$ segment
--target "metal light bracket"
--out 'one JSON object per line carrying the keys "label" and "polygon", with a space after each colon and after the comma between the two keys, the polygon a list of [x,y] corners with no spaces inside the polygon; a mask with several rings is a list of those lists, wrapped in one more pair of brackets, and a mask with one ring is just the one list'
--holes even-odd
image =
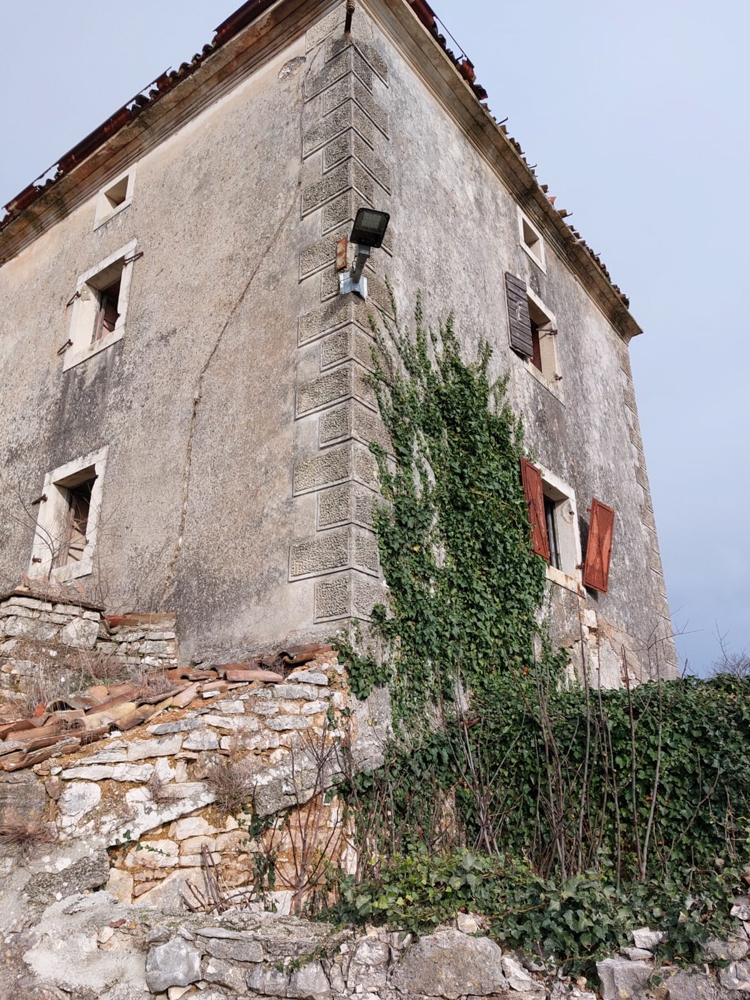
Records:
{"label": "metal light bracket", "polygon": [[367,300],[367,279],[363,273],[367,261],[371,255],[372,248],[365,245],[357,244],[356,248],[354,264],[351,271],[339,273],[340,294],[354,293],[360,296],[363,300]]}

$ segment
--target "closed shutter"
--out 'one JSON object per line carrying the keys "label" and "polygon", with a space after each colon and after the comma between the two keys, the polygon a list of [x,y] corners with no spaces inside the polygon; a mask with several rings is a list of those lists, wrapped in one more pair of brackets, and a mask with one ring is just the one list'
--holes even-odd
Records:
{"label": "closed shutter", "polygon": [[586,554],[583,580],[584,586],[602,593],[607,593],[615,516],[615,511],[610,507],[594,499],[591,506],[591,515],[587,550]]}
{"label": "closed shutter", "polygon": [[548,536],[546,526],[543,484],[540,471],[527,460],[522,458],[521,467],[523,487],[529,510],[529,518],[531,525],[532,547],[535,554],[539,555],[549,563],[550,555]]}
{"label": "closed shutter", "polygon": [[525,282],[506,271],[505,277],[507,305],[508,307],[510,346],[529,359],[534,353],[531,322],[529,313],[527,292]]}

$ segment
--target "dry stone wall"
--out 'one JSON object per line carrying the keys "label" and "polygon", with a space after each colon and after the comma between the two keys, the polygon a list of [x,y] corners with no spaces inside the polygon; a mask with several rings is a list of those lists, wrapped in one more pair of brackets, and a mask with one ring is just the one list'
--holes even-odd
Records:
{"label": "dry stone wall", "polygon": [[175,616],[170,614],[153,614],[105,615],[102,608],[66,592],[65,596],[36,592],[22,587],[0,597],[0,695],[10,699],[30,693],[39,687],[43,678],[53,683],[63,675],[73,682],[77,673],[83,676],[96,666],[100,671],[108,669],[111,675],[145,669],[176,666],[178,660]]}

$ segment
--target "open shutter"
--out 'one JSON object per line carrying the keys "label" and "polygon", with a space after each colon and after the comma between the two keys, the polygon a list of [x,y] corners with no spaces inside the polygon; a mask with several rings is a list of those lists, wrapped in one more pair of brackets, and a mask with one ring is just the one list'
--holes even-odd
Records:
{"label": "open shutter", "polygon": [[523,487],[529,510],[529,518],[531,523],[532,547],[535,554],[539,555],[549,562],[550,558],[549,544],[546,526],[543,485],[540,471],[524,458],[521,458],[521,467]]}
{"label": "open shutter", "polygon": [[509,333],[511,347],[526,357],[533,357],[533,340],[526,285],[524,281],[506,271],[505,277],[506,293],[509,321]]}
{"label": "open shutter", "polygon": [[591,515],[587,550],[585,560],[584,575],[583,582],[585,586],[601,593],[607,593],[615,515],[615,511],[610,507],[594,499],[591,506]]}

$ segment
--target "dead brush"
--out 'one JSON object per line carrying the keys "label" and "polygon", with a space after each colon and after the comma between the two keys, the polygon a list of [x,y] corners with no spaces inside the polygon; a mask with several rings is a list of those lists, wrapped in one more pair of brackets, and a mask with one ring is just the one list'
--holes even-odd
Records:
{"label": "dead brush", "polygon": [[207,784],[216,797],[216,804],[228,814],[233,815],[240,812],[245,804],[253,798],[255,790],[255,777],[248,763],[236,759],[234,755],[216,759],[207,766],[205,779]]}
{"label": "dead brush", "polygon": [[50,842],[51,838],[47,828],[40,824],[10,824],[0,828],[0,850],[5,855],[14,854],[17,859],[25,861],[41,846]]}

